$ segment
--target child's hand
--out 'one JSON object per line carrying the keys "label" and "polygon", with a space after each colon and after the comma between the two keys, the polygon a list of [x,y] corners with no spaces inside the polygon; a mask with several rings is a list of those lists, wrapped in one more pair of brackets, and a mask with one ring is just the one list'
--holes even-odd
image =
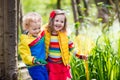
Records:
{"label": "child's hand", "polygon": [[42,59],[39,59],[35,58],[33,62],[34,64],[45,65],[48,63],[44,60]]}
{"label": "child's hand", "polygon": [[83,58],[84,60],[88,60],[88,55],[84,55]]}
{"label": "child's hand", "polygon": [[80,55],[80,59],[82,59],[87,60],[88,59],[88,55]]}

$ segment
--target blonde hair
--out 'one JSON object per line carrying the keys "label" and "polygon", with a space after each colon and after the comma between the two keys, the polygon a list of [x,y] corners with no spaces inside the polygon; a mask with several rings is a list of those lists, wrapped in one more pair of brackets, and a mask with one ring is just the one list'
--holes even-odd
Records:
{"label": "blonde hair", "polygon": [[[48,23],[47,27],[46,27],[50,33],[53,31],[54,19],[56,15],[64,15],[65,16],[65,23],[64,23],[64,28],[62,29],[63,32],[66,32],[66,28],[67,28],[67,19],[65,14],[65,11],[57,9],[57,10],[53,10],[52,12],[54,11],[55,12],[55,16],[52,18],[51,17],[49,18],[49,23]],[[50,15],[50,16],[52,16]]]}
{"label": "blonde hair", "polygon": [[22,21],[23,29],[23,30],[27,30],[29,27],[31,22],[35,22],[37,20],[41,21],[40,22],[40,26],[42,23],[42,19],[40,15],[38,13],[34,12],[30,12],[24,16]]}

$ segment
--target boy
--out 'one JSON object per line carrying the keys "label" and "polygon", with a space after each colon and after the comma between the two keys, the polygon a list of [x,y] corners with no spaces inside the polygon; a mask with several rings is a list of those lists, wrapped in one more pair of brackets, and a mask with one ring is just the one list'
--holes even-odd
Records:
{"label": "boy", "polygon": [[42,32],[41,29],[42,22],[41,21],[41,17],[38,13],[34,12],[31,12],[29,13],[23,17],[23,26],[25,30],[25,32],[21,35],[20,40],[20,42],[18,46],[19,48],[20,55],[24,63],[27,65],[29,73],[33,80],[48,80],[48,75],[47,70],[45,65],[48,63],[45,61],[46,56],[45,53],[44,35],[44,34],[43,30]]}

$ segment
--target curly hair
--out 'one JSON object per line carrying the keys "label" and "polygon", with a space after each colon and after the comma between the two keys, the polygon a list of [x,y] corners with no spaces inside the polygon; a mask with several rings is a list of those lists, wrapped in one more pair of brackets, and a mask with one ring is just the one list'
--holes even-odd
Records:
{"label": "curly hair", "polygon": [[29,27],[31,22],[34,22],[39,20],[41,26],[42,22],[42,19],[40,15],[38,13],[34,12],[30,12],[24,16],[22,22],[23,30],[27,30]]}

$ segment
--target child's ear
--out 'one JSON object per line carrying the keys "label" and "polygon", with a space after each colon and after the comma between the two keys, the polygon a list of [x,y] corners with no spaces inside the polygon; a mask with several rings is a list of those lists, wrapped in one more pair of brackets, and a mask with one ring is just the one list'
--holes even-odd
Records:
{"label": "child's ear", "polygon": [[30,27],[26,24],[24,28],[22,29],[27,30],[30,29],[28,28]]}

